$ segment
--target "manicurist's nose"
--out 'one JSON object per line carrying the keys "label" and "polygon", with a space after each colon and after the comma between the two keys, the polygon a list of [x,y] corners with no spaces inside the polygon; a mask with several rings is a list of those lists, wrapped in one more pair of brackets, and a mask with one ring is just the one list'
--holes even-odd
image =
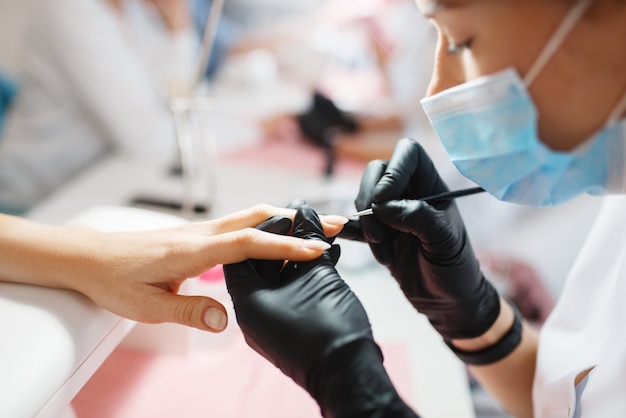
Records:
{"label": "manicurist's nose", "polygon": [[433,71],[427,92],[427,96],[431,96],[464,82],[462,62],[461,57],[457,55],[451,55],[448,51],[448,45],[445,38],[439,33],[438,38]]}

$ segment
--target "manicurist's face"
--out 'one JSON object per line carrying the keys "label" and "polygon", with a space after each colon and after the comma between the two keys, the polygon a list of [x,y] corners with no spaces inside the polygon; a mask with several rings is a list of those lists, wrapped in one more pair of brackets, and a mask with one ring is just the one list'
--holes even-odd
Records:
{"label": "manicurist's face", "polygon": [[[626,3],[613,0],[596,0],[587,13],[576,25],[550,60],[529,87],[530,92],[539,112],[539,136],[546,145],[557,150],[571,150],[604,125],[609,114],[626,90],[626,43],[615,41],[626,37]],[[514,67],[522,77],[528,72],[538,55],[574,2],[570,0],[415,0],[422,14],[434,24],[438,31],[438,43],[435,60],[435,66],[428,94],[432,95],[451,87],[483,75],[491,74],[509,67]]]}

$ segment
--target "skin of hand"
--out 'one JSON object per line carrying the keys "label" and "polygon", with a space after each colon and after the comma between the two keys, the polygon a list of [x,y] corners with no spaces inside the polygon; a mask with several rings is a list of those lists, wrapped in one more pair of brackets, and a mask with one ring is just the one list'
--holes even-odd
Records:
{"label": "skin of hand", "polygon": [[[7,215],[0,215],[0,280],[74,290],[84,294],[100,306],[123,317],[147,323],[173,322],[213,332],[222,331],[227,324],[226,309],[211,297],[178,295],[178,291],[185,280],[196,277],[218,264],[236,262],[250,258],[303,261],[319,257],[329,245],[320,241],[308,241],[293,237],[266,233],[255,228],[258,224],[275,215],[294,217],[295,210],[259,205],[218,219],[155,230],[124,232],[102,232],[83,226],[50,226]],[[341,230],[345,218],[334,216],[324,217],[324,232],[333,237]]]}
{"label": "skin of hand", "polygon": [[[290,262],[249,260],[224,266],[227,285],[232,298],[238,322],[248,344],[310,393],[320,406],[323,416],[328,418],[355,417],[416,417],[415,413],[400,399],[384,369],[380,350],[374,341],[368,317],[359,300],[341,278],[334,267],[339,255],[339,247],[335,245],[319,257],[307,262]],[[293,235],[315,241],[326,242],[318,216],[308,205],[301,205],[293,221]],[[276,220],[272,219],[259,227],[277,233],[288,233],[292,224],[290,220],[284,218]]]}

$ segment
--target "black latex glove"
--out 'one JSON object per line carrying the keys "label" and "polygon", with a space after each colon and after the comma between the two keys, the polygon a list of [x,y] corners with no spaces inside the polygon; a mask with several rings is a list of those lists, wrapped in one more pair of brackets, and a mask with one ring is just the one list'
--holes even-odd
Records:
{"label": "black latex glove", "polygon": [[428,155],[416,141],[405,138],[398,142],[390,161],[373,161],[368,165],[362,178],[359,193],[355,202],[357,211],[372,207],[374,215],[361,217],[359,222],[351,222],[339,236],[350,239],[360,239],[367,242],[377,260],[388,268],[408,299],[416,309],[426,315],[432,324],[445,339],[477,337],[487,331],[495,321],[500,311],[500,301],[496,290],[484,277],[471,247],[462,219],[453,201],[442,202],[432,205],[417,199],[446,192],[448,188],[440,177]]}
{"label": "black latex glove", "polygon": [[[227,286],[232,298],[237,319],[248,345],[275,365],[311,394],[320,406],[323,416],[335,418],[370,417],[417,417],[397,395],[383,366],[381,353],[373,338],[368,318],[360,302],[335,270],[339,247],[334,246],[322,256],[310,262],[288,263],[283,267],[283,262],[251,260],[224,266]],[[317,214],[309,206],[300,206],[296,212],[292,235],[303,238],[326,240]],[[288,218],[268,220],[261,228],[276,233],[287,233],[292,225]]]}
{"label": "black latex glove", "polygon": [[359,127],[357,122],[354,118],[338,109],[331,100],[318,92],[314,92],[313,101],[311,108],[305,112],[296,116],[296,120],[305,139],[317,146],[322,147],[326,153],[327,159],[325,170],[325,174],[329,176],[333,174],[335,162],[335,153],[334,144],[336,135],[341,132],[353,133],[358,131]]}
{"label": "black latex glove", "polygon": [[354,118],[338,109],[331,100],[318,92],[314,92],[312,107],[304,113],[297,115],[296,119],[303,134],[307,139],[317,145],[324,147],[330,147],[333,145],[329,141],[328,131],[334,129],[343,132],[353,133],[359,130],[357,121]]}

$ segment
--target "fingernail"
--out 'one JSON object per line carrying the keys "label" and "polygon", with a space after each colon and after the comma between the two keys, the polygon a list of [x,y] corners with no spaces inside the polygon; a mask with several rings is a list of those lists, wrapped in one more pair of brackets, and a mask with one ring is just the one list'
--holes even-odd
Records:
{"label": "fingernail", "polygon": [[323,222],[334,225],[344,225],[349,221],[347,217],[336,215],[325,215],[323,218]]}
{"label": "fingernail", "polygon": [[223,330],[226,326],[227,322],[227,318],[223,311],[217,308],[211,307],[205,311],[204,317],[204,321],[207,326],[211,328],[219,331]]}
{"label": "fingernail", "polygon": [[326,242],[320,240],[314,239],[308,239],[310,240],[305,240],[303,243],[303,247],[312,250],[323,251],[328,249],[332,246]]}

